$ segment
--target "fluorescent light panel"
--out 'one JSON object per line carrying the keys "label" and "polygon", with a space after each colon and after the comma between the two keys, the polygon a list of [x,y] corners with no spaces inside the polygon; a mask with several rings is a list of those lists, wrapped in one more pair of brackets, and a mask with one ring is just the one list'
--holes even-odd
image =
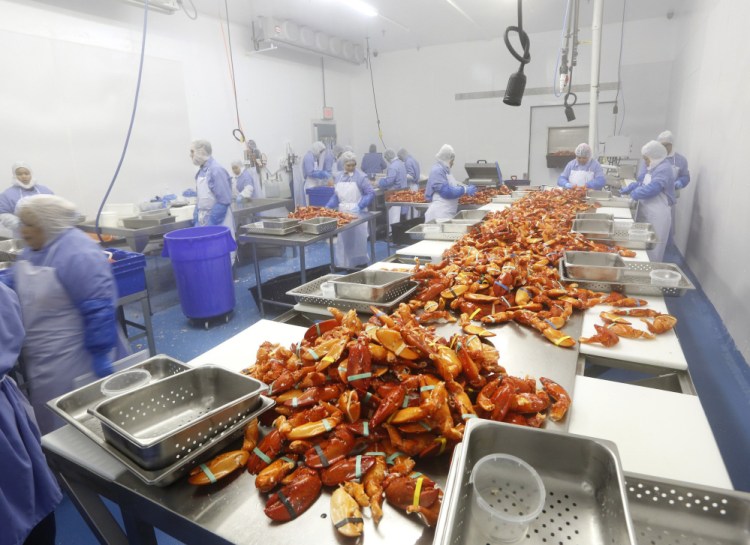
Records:
{"label": "fluorescent light panel", "polygon": [[377,10],[369,4],[361,0],[340,0],[345,4],[359,12],[369,17],[376,17],[378,14]]}

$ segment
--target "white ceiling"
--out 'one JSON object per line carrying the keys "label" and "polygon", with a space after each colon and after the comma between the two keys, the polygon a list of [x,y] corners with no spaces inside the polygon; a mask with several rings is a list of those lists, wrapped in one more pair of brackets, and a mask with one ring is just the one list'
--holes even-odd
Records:
{"label": "white ceiling", "polygon": [[[361,14],[348,6],[344,0],[227,0],[231,21],[249,25],[256,17],[263,16],[292,21],[333,36],[337,36],[361,43],[368,36],[373,49],[384,51],[475,40],[483,40],[501,37],[508,25],[516,25],[517,11],[517,0],[367,0],[378,12],[379,16],[371,18]],[[566,0],[523,0],[524,29],[530,34],[561,29]],[[626,21],[664,17],[670,12],[678,16],[690,8],[691,0],[626,0]],[[622,16],[623,0],[604,0],[604,23],[620,22]],[[192,0],[200,12],[211,16],[224,15],[224,0]],[[581,10],[580,27],[590,26],[593,8],[593,0],[579,0]]]}

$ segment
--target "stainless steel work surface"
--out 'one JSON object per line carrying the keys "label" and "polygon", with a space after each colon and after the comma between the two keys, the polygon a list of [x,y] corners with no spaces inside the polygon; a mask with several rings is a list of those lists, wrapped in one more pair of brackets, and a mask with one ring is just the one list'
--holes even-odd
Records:
{"label": "stainless steel work surface", "polygon": [[[130,236],[145,236],[162,235],[175,230],[192,227],[193,223],[192,218],[180,221],[136,229],[132,229],[121,227],[114,227],[98,226],[102,234],[126,238]],[[96,227],[93,221],[89,221],[76,226],[85,232],[92,233],[96,233]]]}

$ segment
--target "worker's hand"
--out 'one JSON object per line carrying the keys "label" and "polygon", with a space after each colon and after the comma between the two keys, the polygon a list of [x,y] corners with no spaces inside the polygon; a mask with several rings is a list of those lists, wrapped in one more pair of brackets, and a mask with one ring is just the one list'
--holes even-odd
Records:
{"label": "worker's hand", "polygon": [[684,188],[684,186],[681,181],[676,181],[674,187],[676,190],[680,190]]}
{"label": "worker's hand", "polygon": [[623,195],[628,195],[635,188],[636,184],[637,183],[631,183],[631,184],[625,187],[620,189],[620,194]]}
{"label": "worker's hand", "polygon": [[470,185],[466,187],[466,194],[470,196],[472,196],[476,195],[477,191],[477,187],[473,185]]}
{"label": "worker's hand", "polygon": [[564,188],[568,189],[572,189],[574,185],[569,182],[565,184]]}

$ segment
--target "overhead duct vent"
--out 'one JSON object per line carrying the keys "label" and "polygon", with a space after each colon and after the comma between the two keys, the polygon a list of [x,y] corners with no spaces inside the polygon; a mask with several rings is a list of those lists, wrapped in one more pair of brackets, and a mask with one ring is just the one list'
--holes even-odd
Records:
{"label": "overhead duct vent", "polygon": [[295,51],[305,54],[318,56],[322,55],[355,64],[361,64],[365,59],[365,51],[362,45],[306,27],[302,27],[291,21],[279,21],[269,17],[260,17],[253,24],[253,53],[267,53],[281,48]]}

